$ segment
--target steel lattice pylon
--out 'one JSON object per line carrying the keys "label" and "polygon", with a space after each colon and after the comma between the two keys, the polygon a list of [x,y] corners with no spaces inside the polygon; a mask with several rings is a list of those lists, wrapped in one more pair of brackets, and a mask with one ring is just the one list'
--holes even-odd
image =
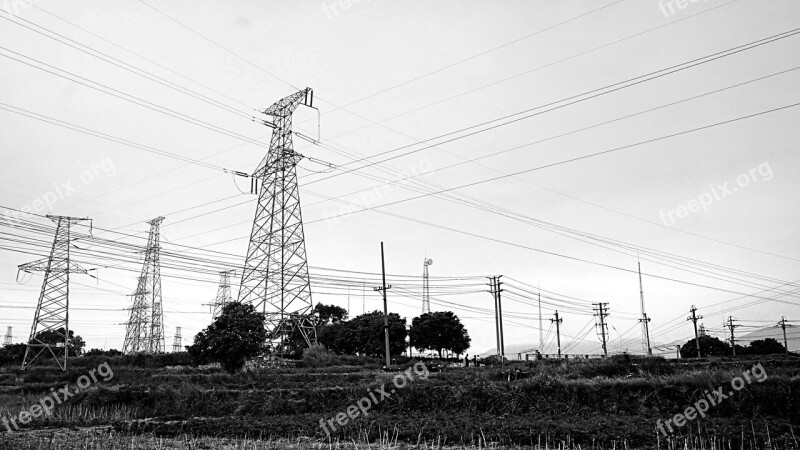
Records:
{"label": "steel lattice pylon", "polygon": [[[49,258],[36,261],[18,266],[18,270],[30,273],[35,272],[44,272],[44,278],[21,369],[25,370],[38,359],[43,352],[48,351],[63,371],[67,369],[69,338],[69,273],[87,274],[87,270],[70,260],[70,228],[72,224],[91,219],[48,215],[47,217],[57,224],[56,233]],[[58,343],[46,342],[40,339],[41,335],[49,332],[60,338]],[[63,358],[55,354],[63,350]]]}
{"label": "steel lattice pylon", "polygon": [[264,123],[274,128],[268,153],[252,176],[259,185],[259,197],[239,292],[239,301],[252,304],[267,317],[266,325],[271,343],[281,349],[289,332],[294,329],[299,329],[308,345],[316,342],[316,331],[308,316],[313,305],[311,296],[296,168],[303,156],[293,151],[292,138],[292,114],[299,105],[311,106],[313,96],[311,88],[306,88],[277,102],[262,112],[272,117],[273,121]]}
{"label": "steel lattice pylon", "polygon": [[165,217],[159,217],[147,222],[150,226],[150,231],[141,273],[138,279],[137,288],[133,295],[134,298],[129,319],[127,323],[126,335],[123,347],[123,354],[146,353],[152,354],[165,353],[165,344],[161,287],[160,264],[160,226]]}
{"label": "steel lattice pylon", "polygon": [[235,275],[235,271],[230,270],[220,272],[220,279],[218,287],[218,291],[213,303],[210,305],[212,309],[212,320],[217,318],[226,304],[232,301],[232,294],[230,280],[231,276]]}

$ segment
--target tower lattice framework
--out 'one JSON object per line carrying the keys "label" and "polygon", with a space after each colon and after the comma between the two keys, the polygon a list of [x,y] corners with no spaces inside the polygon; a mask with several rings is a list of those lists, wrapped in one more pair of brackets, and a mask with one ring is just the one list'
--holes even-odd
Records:
{"label": "tower lattice framework", "polygon": [[145,353],[152,354],[165,353],[165,342],[163,316],[160,268],[160,227],[165,217],[158,217],[148,222],[150,230],[142,268],[138,281],[136,290],[133,295],[134,299],[131,308],[123,349],[123,354]]}
{"label": "tower lattice framework", "polygon": [[232,293],[230,280],[232,275],[235,275],[235,271],[231,270],[221,271],[217,294],[211,306],[212,310],[212,320],[217,318],[226,304],[232,301]]}
{"label": "tower lattice framework", "polygon": [[181,327],[176,327],[176,330],[173,342],[173,346],[172,351],[175,352],[181,352],[182,350],[182,344]]}
{"label": "tower lattice framework", "polygon": [[47,217],[57,225],[54,239],[49,258],[39,260],[18,266],[19,270],[25,272],[44,272],[44,278],[21,369],[25,370],[31,365],[45,352],[49,353],[56,361],[62,370],[67,371],[69,351],[69,273],[79,273],[86,274],[88,271],[70,259],[70,229],[73,224],[91,219],[48,215]]}
{"label": "tower lattice framework", "polygon": [[282,349],[287,335],[294,329],[299,329],[308,346],[316,342],[316,330],[309,318],[312,302],[296,168],[303,156],[293,151],[292,134],[292,114],[299,105],[312,106],[313,94],[311,88],[306,88],[280,100],[262,112],[274,119],[263,123],[274,128],[267,154],[252,175],[259,188],[257,206],[239,292],[239,301],[250,303],[266,315],[266,325],[270,340],[274,347]]}

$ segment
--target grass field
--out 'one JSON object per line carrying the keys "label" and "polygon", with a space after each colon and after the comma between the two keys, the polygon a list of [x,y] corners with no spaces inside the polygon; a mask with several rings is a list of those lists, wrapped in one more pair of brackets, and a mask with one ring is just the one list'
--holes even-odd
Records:
{"label": "grass field", "polygon": [[[734,448],[797,448],[800,429],[800,358],[773,357],[757,360],[724,360],[676,361],[617,358],[598,360],[545,361],[511,364],[521,372],[510,380],[495,367],[448,368],[426,374],[410,372],[403,388],[393,384],[399,372],[384,373],[375,365],[306,368],[256,369],[231,375],[218,369],[120,358],[77,358],[67,374],[48,367],[34,367],[21,378],[12,366],[0,371],[0,417],[16,417],[67,384],[76,386],[82,376],[106,361],[114,377],[94,382],[54,407],[50,416],[37,418],[15,431],[0,433],[0,448],[445,448]],[[735,392],[708,409],[704,417],[697,417],[664,436],[656,425],[672,418],[720,387],[732,392],[731,381],[758,364],[763,368],[763,380],[753,375]],[[383,387],[388,397],[375,402],[342,425],[335,423],[336,416]],[[334,420],[327,435],[319,421]]]}

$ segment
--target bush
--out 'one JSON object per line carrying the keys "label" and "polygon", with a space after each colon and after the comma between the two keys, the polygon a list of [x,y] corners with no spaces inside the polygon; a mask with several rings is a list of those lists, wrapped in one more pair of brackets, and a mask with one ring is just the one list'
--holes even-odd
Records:
{"label": "bush", "polygon": [[322,367],[335,365],[339,363],[339,357],[326,349],[324,345],[320,344],[316,344],[303,350],[303,362],[306,367]]}

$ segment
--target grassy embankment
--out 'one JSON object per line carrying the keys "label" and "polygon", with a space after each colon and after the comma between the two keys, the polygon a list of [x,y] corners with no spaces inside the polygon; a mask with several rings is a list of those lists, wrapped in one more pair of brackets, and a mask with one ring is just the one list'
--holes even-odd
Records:
{"label": "grassy embankment", "polygon": [[[331,418],[383,384],[390,385],[394,374],[381,372],[375,367],[340,367],[263,370],[229,375],[217,369],[200,369],[187,366],[138,367],[128,358],[109,358],[115,376],[110,381],[97,383],[55,408],[50,418],[38,419],[24,427],[40,438],[70,427],[102,427],[103,433],[114,433],[105,442],[119,438],[121,442],[162,438],[169,442],[203,441],[234,438],[233,448],[257,448],[257,441],[267,446],[309,445],[307,438],[317,442],[395,442],[413,445],[434,442],[450,445],[483,446],[495,443],[504,445],[582,447],[676,448],[767,448],[798,448],[796,436],[800,430],[800,359],[674,361],[613,359],[609,360],[547,361],[520,365],[526,377],[509,382],[494,368],[453,368],[422,379],[418,377],[360,417],[337,429],[329,438],[319,425],[319,420]],[[78,378],[105,360],[78,358],[67,375],[44,367],[35,367],[20,380],[12,367],[0,373],[0,418],[15,415],[68,381],[73,386]],[[698,418],[666,438],[657,434],[656,421],[669,419],[704,397],[704,391],[723,386],[729,392],[731,380],[760,361],[768,377],[762,382],[754,381],[721,403],[710,408],[705,418]],[[24,432],[0,434],[0,443],[20,442]],[[86,434],[77,433],[75,439],[89,439]],[[154,363],[138,359],[140,366]]]}

